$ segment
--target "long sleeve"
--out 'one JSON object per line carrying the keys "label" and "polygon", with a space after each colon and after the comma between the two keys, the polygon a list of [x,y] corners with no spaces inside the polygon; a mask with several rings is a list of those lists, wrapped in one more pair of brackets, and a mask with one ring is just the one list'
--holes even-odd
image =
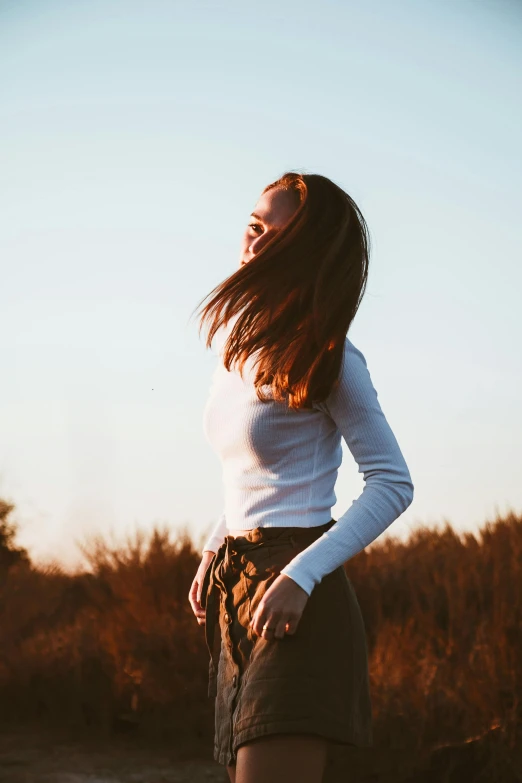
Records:
{"label": "long sleeve", "polygon": [[227,531],[225,512],[223,512],[219,517],[210,534],[203,545],[202,552],[207,551],[216,552],[220,545],[222,544]]}
{"label": "long sleeve", "polygon": [[339,384],[322,403],[315,404],[331,417],[340,431],[364,478],[365,485],[361,494],[329,530],[294,558],[281,572],[290,577],[309,594],[325,575],[331,572],[361,551],[378,537],[412,502],[414,488],[409,471],[395,436],[387,421],[379,403],[363,354],[346,338],[344,361]]}

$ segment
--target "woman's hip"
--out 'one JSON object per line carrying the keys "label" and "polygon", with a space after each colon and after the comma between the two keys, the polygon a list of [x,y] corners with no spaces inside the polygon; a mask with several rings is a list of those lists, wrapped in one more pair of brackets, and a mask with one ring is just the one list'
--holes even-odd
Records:
{"label": "woman's hip", "polygon": [[314,588],[307,601],[295,631],[279,639],[267,639],[257,636],[250,625],[261,601],[282,570],[306,544],[306,539],[314,540],[314,533],[307,529],[289,530],[278,533],[280,529],[270,528],[271,533],[258,538],[257,545],[235,553],[235,562],[223,567],[219,620],[220,630],[228,651],[242,670],[263,660],[263,667],[274,663],[288,674],[299,673],[315,676],[338,662],[346,667],[359,669],[366,666],[367,660],[366,640],[363,619],[355,591],[343,567],[339,567],[325,576]]}

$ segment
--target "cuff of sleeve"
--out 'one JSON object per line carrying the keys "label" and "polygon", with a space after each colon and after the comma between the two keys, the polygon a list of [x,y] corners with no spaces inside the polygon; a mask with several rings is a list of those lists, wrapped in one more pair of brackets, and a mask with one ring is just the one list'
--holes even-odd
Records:
{"label": "cuff of sleeve", "polygon": [[210,536],[204,544],[202,548],[202,552],[209,551],[216,553],[219,548],[223,542],[224,536],[219,537],[217,536]]}
{"label": "cuff of sleeve", "polygon": [[295,565],[293,567],[291,562],[280,571],[280,573],[289,577],[298,585],[310,596],[316,583],[313,579],[302,571],[304,570]]}
{"label": "cuff of sleeve", "polygon": [[202,548],[202,552],[206,551],[217,552],[217,551],[223,542],[227,532],[226,517],[224,511],[218,519],[210,534],[205,541]]}

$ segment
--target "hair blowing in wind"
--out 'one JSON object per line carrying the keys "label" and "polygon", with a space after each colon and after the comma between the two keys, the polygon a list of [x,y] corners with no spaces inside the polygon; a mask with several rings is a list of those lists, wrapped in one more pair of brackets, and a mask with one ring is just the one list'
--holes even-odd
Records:
{"label": "hair blowing in wind", "polygon": [[[360,305],[367,284],[370,243],[368,227],[354,200],[336,184],[323,175],[288,172],[263,189],[263,194],[276,187],[295,194],[297,209],[289,220],[251,260],[214,288],[206,298],[211,297],[200,314],[199,333],[205,322],[210,323],[205,347],[210,347],[216,332],[232,318],[238,316],[224,346],[223,362],[228,371],[235,362],[241,372],[246,359],[255,353],[255,387],[259,400],[287,401],[290,408],[309,408],[326,398],[339,378],[346,335]],[[265,396],[261,386],[271,386],[271,396]]]}

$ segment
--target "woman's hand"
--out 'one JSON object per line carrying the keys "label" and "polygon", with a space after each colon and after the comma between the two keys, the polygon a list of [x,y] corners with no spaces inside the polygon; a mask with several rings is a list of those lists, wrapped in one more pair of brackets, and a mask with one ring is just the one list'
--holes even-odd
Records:
{"label": "woman's hand", "polygon": [[215,553],[209,550],[203,552],[201,561],[191,586],[189,594],[189,601],[196,618],[199,625],[205,625],[205,610],[201,605],[201,591],[203,579],[207,569]]}
{"label": "woman's hand", "polygon": [[[256,635],[261,636],[265,639],[282,639],[286,633],[291,634],[295,633],[308,599],[308,593],[289,577],[280,573],[260,601],[251,622],[251,626]],[[263,631],[264,624],[268,626],[267,630]]]}

